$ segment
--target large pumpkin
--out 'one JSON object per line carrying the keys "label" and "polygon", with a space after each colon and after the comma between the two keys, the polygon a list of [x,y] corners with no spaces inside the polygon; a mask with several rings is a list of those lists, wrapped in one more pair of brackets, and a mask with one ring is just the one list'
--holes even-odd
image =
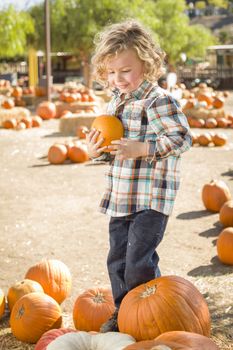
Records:
{"label": "large pumpkin", "polygon": [[45,101],[43,102],[42,102],[37,106],[36,113],[39,116],[44,120],[51,119],[55,117],[56,115],[56,106],[53,102]]}
{"label": "large pumpkin", "polygon": [[5,296],[3,291],[0,287],[0,320],[1,318],[4,314],[5,310]]}
{"label": "large pumpkin", "polygon": [[59,304],[63,302],[68,296],[70,292],[71,288],[71,275],[69,270],[67,266],[62,262],[58,260],[54,259],[43,259],[43,260],[31,267],[30,267],[25,276],[25,278],[31,279],[36,281],[41,284],[43,288],[45,293],[49,295],[56,300]]}
{"label": "large pumpkin", "polygon": [[57,338],[48,345],[46,350],[79,350],[77,349],[84,350],[121,350],[128,345],[135,342],[135,341],[130,335],[126,334],[122,334],[117,332],[113,332],[93,334],[87,332],[81,331],[76,333],[68,333]]}
{"label": "large pumpkin", "polygon": [[[165,350],[219,350],[216,344],[210,339],[200,334],[182,331],[173,331],[169,332],[166,332],[157,337],[156,339],[152,340],[141,341],[128,346],[123,350],[154,350],[158,349]],[[164,347],[159,346],[165,346]]]}
{"label": "large pumpkin", "polygon": [[231,199],[231,194],[229,189],[225,182],[221,180],[213,180],[209,183],[204,185],[202,189],[202,200],[204,205],[207,210],[214,212],[219,212],[223,204],[227,201]]}
{"label": "large pumpkin", "polygon": [[33,350],[46,350],[49,343],[50,343],[58,337],[70,332],[75,332],[77,331],[69,328],[58,328],[60,329],[55,329],[49,330],[43,334],[36,344],[35,349]]}
{"label": "large pumpkin", "polygon": [[33,292],[42,292],[43,294],[43,289],[41,285],[37,282],[29,279],[24,279],[24,280],[14,283],[8,290],[7,296],[8,306],[11,312],[16,301],[22,297],[24,295]]}
{"label": "large pumpkin", "polygon": [[122,138],[124,133],[123,126],[120,120],[116,117],[112,115],[101,115],[96,118],[92,124],[91,129],[95,129],[101,132],[100,133],[100,134],[97,140],[97,141],[102,138],[104,138],[104,140],[100,147],[108,146],[111,145],[111,141],[116,140],[118,140]]}
{"label": "large pumpkin", "polygon": [[222,223],[224,227],[233,227],[233,200],[228,200],[230,201],[225,202],[223,206],[221,207],[219,215],[220,222]]}
{"label": "large pumpkin", "polygon": [[219,260],[224,264],[233,265],[233,227],[228,227],[223,230],[218,237],[217,242],[217,251]]}
{"label": "large pumpkin", "polygon": [[113,313],[115,309],[112,294],[110,290],[105,288],[95,288],[93,289],[89,289],[77,297],[73,309],[73,321],[76,329],[83,331],[99,331],[102,324],[108,320]]}
{"label": "large pumpkin", "polygon": [[126,333],[132,335],[137,341],[144,340],[153,339],[162,333],[169,331],[179,330],[193,332],[208,336],[210,333],[210,317],[208,307],[202,295],[192,283],[185,279],[177,276],[163,276],[138,286],[127,293],[120,306],[118,317],[118,324],[120,332]]}
{"label": "large pumpkin", "polygon": [[59,305],[54,299],[44,293],[38,292],[27,294],[20,298],[15,304],[12,310],[10,318],[10,324],[13,335],[19,340],[25,342],[34,343],[38,341],[39,339],[47,330],[55,328],[60,328],[62,323],[62,319],[61,310]]}

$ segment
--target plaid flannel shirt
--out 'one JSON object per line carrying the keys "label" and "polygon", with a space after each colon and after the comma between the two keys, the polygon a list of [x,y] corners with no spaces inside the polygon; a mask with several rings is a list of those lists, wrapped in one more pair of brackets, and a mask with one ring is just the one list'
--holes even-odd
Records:
{"label": "plaid flannel shirt", "polygon": [[146,209],[153,209],[167,215],[171,214],[173,208],[174,202],[180,182],[180,154],[186,151],[190,148],[192,141],[190,130],[185,116],[182,112],[176,100],[169,95],[166,91],[148,81],[144,81],[137,90],[125,95],[123,101],[118,91],[114,91],[114,96],[108,106],[108,114],[115,115],[122,121],[124,128],[124,137],[138,141],[149,143],[149,153],[147,158],[142,158],[122,160],[113,159],[109,170],[106,175],[107,179],[107,187],[100,204],[100,211],[115,217],[118,216],[125,216]]}

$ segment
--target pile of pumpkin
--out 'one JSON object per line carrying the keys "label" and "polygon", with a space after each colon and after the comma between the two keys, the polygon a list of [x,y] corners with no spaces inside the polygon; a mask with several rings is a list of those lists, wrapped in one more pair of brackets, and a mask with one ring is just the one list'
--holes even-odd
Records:
{"label": "pile of pumpkin", "polygon": [[2,127],[6,129],[23,130],[28,129],[34,127],[40,127],[42,124],[42,119],[40,116],[36,115],[34,116],[26,116],[18,119],[14,118],[7,119],[2,122]]}
{"label": "pile of pumpkin", "polygon": [[59,92],[59,100],[63,102],[69,103],[80,102],[92,102],[96,101],[96,97],[93,91],[85,86],[81,84],[72,83],[68,83],[64,85],[64,86]]}
{"label": "pile of pumpkin", "polygon": [[192,145],[198,145],[207,147],[208,146],[224,146],[228,142],[228,138],[226,134],[222,132],[213,133],[213,132],[196,133],[192,132]]}
{"label": "pile of pumpkin", "polygon": [[63,349],[70,350],[114,350],[153,349],[176,350],[180,349],[201,350],[217,350],[218,348],[210,338],[210,316],[207,304],[201,293],[190,281],[178,276],[166,276],[160,277],[138,286],[130,291],[124,298],[119,309],[118,320],[119,332],[99,333],[101,325],[109,319],[115,309],[112,295],[109,289],[100,287],[89,289],[78,295],[73,305],[72,310],[74,329],[65,328],[62,323],[62,312],[60,304],[70,295],[72,281],[69,269],[63,262],[55,259],[44,259],[28,269],[23,280],[10,287],[6,299],[2,290],[0,294],[0,318],[4,313],[4,309],[7,305],[6,300],[10,311],[10,325],[13,335],[20,341],[30,343],[36,343],[35,350],[59,350]]}
{"label": "pile of pumpkin", "polygon": [[219,222],[223,225],[224,229],[220,233],[217,240],[217,254],[220,261],[225,264],[229,265],[233,265],[233,201],[230,190],[224,181],[220,180],[212,180],[211,182],[204,185],[202,189],[202,201],[206,209],[210,211],[215,213],[219,213]]}
{"label": "pile of pumpkin", "polygon": [[180,102],[183,112],[186,114],[190,127],[199,128],[213,128],[218,127],[222,128],[233,127],[233,116],[225,112],[224,108],[225,100],[229,95],[228,91],[220,92],[214,91],[213,88],[209,87],[204,83],[200,83],[199,86],[189,90],[185,88],[184,84],[181,84],[182,90],[182,99],[181,97]]}

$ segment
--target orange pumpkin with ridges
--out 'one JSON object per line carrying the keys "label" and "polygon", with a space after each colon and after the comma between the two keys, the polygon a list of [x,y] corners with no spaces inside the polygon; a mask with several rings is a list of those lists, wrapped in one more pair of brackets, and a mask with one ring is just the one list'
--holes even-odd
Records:
{"label": "orange pumpkin with ridges", "polygon": [[95,129],[100,131],[100,135],[98,137],[97,141],[102,138],[104,138],[104,140],[100,147],[108,146],[111,145],[111,141],[116,140],[118,140],[122,138],[124,133],[123,126],[121,122],[116,116],[110,115],[102,115],[97,117],[96,117],[93,123],[92,124],[91,129]]}
{"label": "orange pumpkin with ridges", "polygon": [[204,205],[207,210],[209,210],[213,212],[219,212],[224,203],[231,199],[231,194],[229,189],[225,182],[221,180],[213,180],[209,183],[204,185],[202,189],[202,200]]}
{"label": "orange pumpkin with ridges", "polygon": [[56,106],[53,102],[47,101],[43,101],[45,102],[42,102],[37,106],[36,113],[38,115],[43,119],[45,120],[54,118],[56,115]]}
{"label": "orange pumpkin with ridges", "polygon": [[118,324],[120,332],[129,334],[134,337],[137,341],[153,339],[162,333],[169,331],[177,330],[188,331],[201,334],[206,336],[210,336],[210,314],[205,300],[201,294],[193,284],[183,278],[176,276],[163,276],[140,285],[129,291],[123,299],[120,306],[118,317]]}
{"label": "orange pumpkin with ridges", "polygon": [[30,267],[25,276],[25,278],[31,279],[36,281],[41,284],[43,288],[45,293],[49,295],[56,300],[60,304],[67,298],[70,293],[71,289],[71,275],[69,270],[67,266],[62,262],[56,259],[43,259],[43,260],[31,267]]}
{"label": "orange pumpkin with ridges", "polygon": [[169,331],[171,332],[166,332],[160,335],[154,340],[147,340],[134,343],[124,348],[124,350],[219,350],[216,344],[209,338],[205,336],[196,333],[181,331]]}
{"label": "orange pumpkin with ridges", "polygon": [[30,293],[23,296],[16,302],[12,310],[10,318],[10,324],[13,335],[19,340],[24,342],[33,343],[37,342],[39,339],[47,330],[55,328],[60,328],[62,323],[62,316],[60,307],[58,303],[50,296],[40,292],[36,292],[34,293]]}
{"label": "orange pumpkin with ridges", "polygon": [[227,142],[228,138],[227,137],[224,133],[219,133],[215,134],[212,138],[212,140],[215,146],[224,146]]}
{"label": "orange pumpkin with ridges", "polygon": [[89,160],[89,158],[86,147],[84,145],[80,144],[75,144],[69,149],[68,156],[72,162],[77,163],[81,163],[85,162]]}
{"label": "orange pumpkin with ridges", "polygon": [[219,260],[223,263],[229,265],[233,265],[233,227],[228,227],[221,231],[220,235],[218,236],[217,243],[217,252]]}
{"label": "orange pumpkin with ridges", "polygon": [[111,290],[104,288],[98,288],[88,289],[83,293],[78,296],[75,302],[73,309],[73,321],[76,329],[83,331],[95,331],[99,332],[101,325],[109,319],[114,312],[115,308],[112,295]]}
{"label": "orange pumpkin with ridges", "polygon": [[222,223],[224,227],[233,227],[233,200],[229,200],[225,202],[221,208],[219,214],[219,219],[221,223]]}
{"label": "orange pumpkin with ridges", "polygon": [[34,292],[39,292],[43,293],[44,292],[42,286],[37,282],[32,280],[26,279],[23,280],[18,282],[17,282],[11,286],[8,290],[7,296],[8,306],[11,312],[13,308],[13,307],[17,300],[21,298],[23,295]]}

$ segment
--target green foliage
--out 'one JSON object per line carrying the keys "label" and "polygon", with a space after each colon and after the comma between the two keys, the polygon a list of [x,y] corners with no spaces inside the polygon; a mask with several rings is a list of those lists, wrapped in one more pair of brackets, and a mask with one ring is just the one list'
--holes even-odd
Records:
{"label": "green foliage", "polygon": [[0,57],[13,57],[17,55],[21,55],[25,54],[27,46],[27,39],[29,34],[33,33],[34,29],[34,25],[32,20],[29,14],[25,12],[17,12],[12,5],[0,12],[0,24],[1,22],[0,31]]}

